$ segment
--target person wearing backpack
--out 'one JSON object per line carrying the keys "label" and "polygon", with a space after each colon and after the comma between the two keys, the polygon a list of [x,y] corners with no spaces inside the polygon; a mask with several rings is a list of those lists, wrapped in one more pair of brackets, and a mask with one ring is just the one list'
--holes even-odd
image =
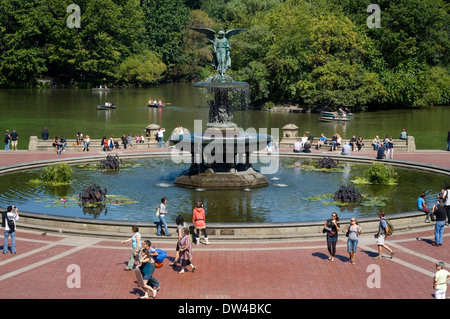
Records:
{"label": "person wearing backpack", "polygon": [[[147,240],[146,239],[143,243],[143,248],[147,250],[146,259],[148,260],[144,260],[144,261],[149,264],[144,265],[147,266],[143,274],[144,281],[145,280],[147,280],[147,285],[151,287],[154,292],[153,299],[156,295],[156,292],[159,291],[160,287],[160,282],[153,277],[154,272],[156,269],[155,260],[158,255],[158,253],[155,248],[151,245],[151,241]],[[141,272],[143,272],[144,268],[141,268]],[[143,262],[141,259],[141,266]]]}
{"label": "person wearing backpack", "polygon": [[389,251],[391,256],[391,260],[393,257],[395,252],[387,245],[385,243],[386,238],[391,234],[393,230],[391,225],[391,227],[388,226],[388,222],[385,218],[385,214],[382,210],[378,213],[379,219],[380,217],[379,229],[375,237],[377,240],[378,252],[378,256],[373,259],[381,259],[382,257],[382,250],[383,248]]}
{"label": "person wearing backpack", "polygon": [[8,206],[6,212],[2,216],[2,227],[4,227],[4,235],[3,254],[6,254],[8,250],[8,240],[11,236],[11,253],[16,255],[16,245],[15,241],[16,231],[16,223],[19,219],[19,215],[18,210],[16,206]]}

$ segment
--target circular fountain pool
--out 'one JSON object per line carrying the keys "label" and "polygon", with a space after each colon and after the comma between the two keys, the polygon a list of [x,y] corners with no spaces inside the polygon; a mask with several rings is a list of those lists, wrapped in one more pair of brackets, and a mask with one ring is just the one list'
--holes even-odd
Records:
{"label": "circular fountain pool", "polygon": [[[319,171],[309,168],[319,160],[291,157],[273,158],[279,162],[279,167],[276,173],[266,175],[270,185],[263,188],[236,190],[212,190],[178,187],[172,182],[186,169],[185,164],[177,164],[167,158],[126,159],[122,161],[127,165],[116,172],[105,172],[98,169],[98,160],[90,164],[72,165],[74,171],[71,186],[50,187],[30,184],[29,181],[38,177],[42,169],[32,169],[25,171],[0,175],[0,183],[8,186],[0,190],[0,205],[4,207],[14,204],[22,211],[41,213],[52,215],[98,219],[149,222],[156,220],[154,208],[163,196],[168,198],[167,207],[170,213],[165,217],[170,222],[174,222],[178,214],[184,216],[186,221],[190,221],[192,208],[197,200],[203,200],[207,213],[207,221],[213,223],[272,223],[325,220],[334,210],[341,218],[373,216],[377,211],[382,210],[392,214],[416,210],[416,200],[421,192],[426,192],[428,204],[434,203],[436,193],[439,192],[445,178],[441,175],[406,168],[394,167],[400,179],[397,186],[359,185],[355,186],[367,197],[362,203],[342,206],[329,197],[343,185],[350,185],[356,176],[362,176],[369,164],[342,162],[340,169],[327,172]],[[103,209],[83,208],[78,201],[78,195],[83,188],[95,184],[108,190],[108,201]]]}

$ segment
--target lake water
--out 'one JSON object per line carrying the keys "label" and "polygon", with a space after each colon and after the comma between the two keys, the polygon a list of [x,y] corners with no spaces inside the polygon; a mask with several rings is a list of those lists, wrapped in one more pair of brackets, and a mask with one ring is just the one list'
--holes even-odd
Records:
{"label": "lake water", "polygon": [[[194,120],[202,120],[204,128],[208,119],[208,109],[205,98],[201,90],[193,87],[192,83],[178,83],[176,84],[166,84],[144,89],[113,89],[108,93],[94,93],[90,90],[80,89],[5,90],[0,90],[0,130],[16,129],[19,135],[19,149],[28,149],[29,136],[34,135],[40,137],[43,127],[48,127],[51,137],[57,135],[73,139],[78,131],[97,139],[111,134],[116,137],[130,133],[134,136],[144,131],[146,126],[153,123],[163,126],[170,131],[178,124],[194,131]],[[300,137],[305,132],[310,132],[317,137],[322,132],[331,137],[336,132],[345,138],[362,135],[366,141],[372,140],[376,135],[382,136],[387,135],[397,138],[404,127],[415,139],[417,149],[445,149],[447,133],[450,129],[450,106],[416,110],[394,110],[357,113],[350,123],[343,124],[325,123],[319,121],[320,114],[271,112],[255,110],[236,111],[233,121],[243,129],[254,128],[258,131],[262,128],[270,129],[275,128],[281,129],[285,124],[292,123],[298,125]],[[163,108],[149,108],[145,105],[150,98],[157,99],[170,104]],[[115,110],[97,110],[97,104],[105,104],[105,100],[113,102],[119,107]]]}

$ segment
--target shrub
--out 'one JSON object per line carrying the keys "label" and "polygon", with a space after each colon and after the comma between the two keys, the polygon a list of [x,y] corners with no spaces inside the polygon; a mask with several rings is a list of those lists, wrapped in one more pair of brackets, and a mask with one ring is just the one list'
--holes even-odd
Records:
{"label": "shrub", "polygon": [[48,185],[57,185],[70,184],[71,182],[70,180],[72,175],[73,169],[66,163],[60,163],[52,165],[45,168],[42,172],[40,178],[42,182]]}

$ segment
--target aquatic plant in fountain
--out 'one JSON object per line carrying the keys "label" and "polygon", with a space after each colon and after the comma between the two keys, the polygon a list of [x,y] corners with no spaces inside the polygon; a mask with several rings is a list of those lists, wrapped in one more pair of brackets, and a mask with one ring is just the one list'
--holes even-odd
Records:
{"label": "aquatic plant in fountain", "polygon": [[45,167],[42,172],[39,179],[33,179],[28,182],[35,184],[41,184],[49,186],[54,186],[71,185],[71,177],[74,170],[66,163],[58,163]]}
{"label": "aquatic plant in fountain", "polygon": [[369,169],[365,172],[363,177],[356,177],[352,182],[356,184],[368,184],[389,185],[396,185],[398,182],[398,175],[390,165],[386,165],[382,163],[378,162],[374,162]]}

